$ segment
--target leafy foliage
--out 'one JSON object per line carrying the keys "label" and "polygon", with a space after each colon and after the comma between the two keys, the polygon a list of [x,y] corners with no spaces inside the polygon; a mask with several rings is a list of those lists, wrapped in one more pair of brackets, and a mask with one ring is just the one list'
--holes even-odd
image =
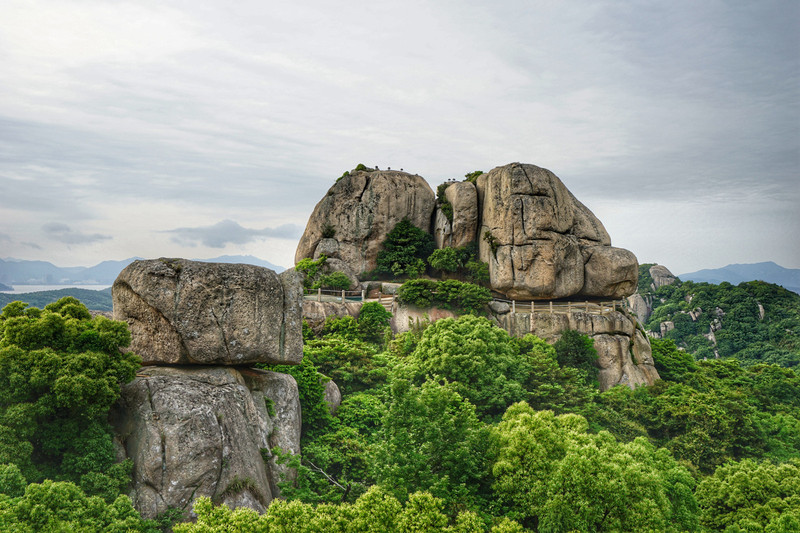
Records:
{"label": "leafy foliage", "polygon": [[417,277],[425,271],[425,260],[432,252],[434,248],[433,236],[413,225],[408,219],[404,218],[387,234],[382,250],[379,251],[376,259],[377,265],[376,271],[381,274],[389,274],[396,277],[407,276],[412,279]]}
{"label": "leafy foliage", "polygon": [[318,279],[321,273],[321,271],[327,259],[327,257],[323,254],[318,259],[314,260],[310,258],[305,258],[299,261],[295,267],[296,271],[301,273],[304,275],[303,284],[305,288],[310,289]]}
{"label": "leafy foliage", "polygon": [[618,443],[609,433],[589,434],[586,420],[574,414],[555,416],[549,411],[535,411],[526,404],[521,403],[510,407],[494,431],[498,442],[499,455],[492,469],[495,479],[493,488],[505,515],[518,521],[527,527],[541,531],[627,531],[640,530],[681,531],[697,529],[697,505],[693,494],[694,480],[686,469],[678,465],[668,452],[656,449],[642,437],[630,443]]}
{"label": "leafy foliage", "polygon": [[[443,502],[429,493],[415,491],[404,505],[380,488],[373,487],[351,504],[313,506],[299,501],[274,501],[262,516],[250,509],[240,508],[233,511],[224,506],[214,507],[208,498],[199,498],[195,504],[194,510],[198,516],[197,523],[178,524],[174,529],[175,533],[247,533],[257,531],[268,531],[272,533],[313,533],[323,531],[330,533],[389,533],[412,532],[448,533],[487,531],[474,513],[464,511],[452,518],[443,512]],[[518,525],[509,520],[503,520],[491,529],[491,533],[505,533],[520,532]]]}
{"label": "leafy foliage", "polygon": [[363,304],[359,312],[358,319],[358,325],[361,336],[365,341],[377,344],[382,343],[386,337],[387,333],[391,334],[390,323],[392,313],[387,310],[379,302],[368,302]]}
{"label": "leafy foliage", "polygon": [[465,174],[465,181],[469,181],[470,182],[475,183],[478,177],[479,176],[483,174],[485,172],[478,170]]}
{"label": "leafy foliage", "polygon": [[156,532],[155,523],[144,521],[135,510],[129,497],[121,494],[109,503],[96,495],[89,497],[75,484],[68,482],[57,482],[46,480],[40,484],[36,483],[27,485],[23,495],[16,496],[0,494],[0,531],[77,531],[138,532]]}
{"label": "leafy foliage", "polygon": [[462,255],[457,249],[450,247],[446,247],[434,250],[428,259],[428,263],[434,268],[446,272],[454,273],[463,267],[462,259]]}
{"label": "leafy foliage", "polygon": [[704,526],[712,530],[755,531],[800,531],[800,460],[796,459],[780,465],[764,462],[759,463],[748,459],[740,462],[732,462],[719,467],[713,475],[702,480],[697,487],[697,499],[701,509],[701,521]]}
{"label": "leafy foliage", "polygon": [[526,393],[523,384],[529,373],[525,360],[519,357],[507,332],[494,326],[485,318],[467,315],[458,319],[443,319],[435,322],[425,330],[419,343],[414,351],[402,364],[402,374],[420,383],[428,377],[449,382],[455,391],[473,404],[481,417],[499,417],[511,403],[525,399]]}
{"label": "leafy foliage", "polygon": [[112,321],[100,316],[92,318],[84,305],[68,296],[40,310],[18,302],[7,305],[0,315],[0,443],[0,463],[14,463],[29,481],[38,482],[46,478],[71,481],[79,485],[87,494],[101,496],[112,502],[128,484],[130,463],[116,464],[110,429],[106,420],[109,408],[120,397],[120,385],[133,379],[140,362],[139,357],[119,350],[131,343],[126,323]]}
{"label": "leafy foliage", "polygon": [[404,380],[398,378],[391,385],[391,398],[383,430],[383,439],[378,448],[377,467],[379,484],[403,502],[416,490],[426,490],[448,502],[468,502],[474,507],[487,482],[487,470],[490,460],[488,430],[476,417],[475,407],[458,395],[455,384],[427,381],[419,388]]}
{"label": "leafy foliage", "polygon": [[562,332],[560,338],[554,345],[554,347],[559,365],[566,366],[579,369],[585,376],[586,383],[596,387],[598,383],[597,353],[593,346],[594,342],[591,338],[576,331],[568,329]]}
{"label": "leafy foliage", "polygon": [[[753,280],[734,286],[728,283],[716,284],[685,282],[661,287],[653,293],[653,312],[646,325],[650,331],[660,331],[660,323],[672,321],[675,327],[665,335],[698,359],[715,357],[734,358],[747,365],[765,362],[790,367],[800,365],[800,295],[773,284]],[[713,326],[716,344],[708,338]]]}
{"label": "leafy foliage", "polygon": [[352,282],[346,274],[340,271],[335,271],[328,274],[323,275],[312,285],[312,289],[320,288],[332,290],[348,290],[352,287]]}
{"label": "leafy foliage", "polygon": [[478,314],[484,312],[486,306],[491,300],[491,292],[486,288],[470,283],[453,280],[446,280],[437,282],[432,280],[421,279],[406,281],[398,290],[398,298],[401,303],[423,307],[438,307],[467,313]]}

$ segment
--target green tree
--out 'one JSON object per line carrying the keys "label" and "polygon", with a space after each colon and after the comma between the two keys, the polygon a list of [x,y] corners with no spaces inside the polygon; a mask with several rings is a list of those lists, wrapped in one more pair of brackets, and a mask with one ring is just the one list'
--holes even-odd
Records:
{"label": "green tree", "polygon": [[312,285],[312,289],[320,288],[332,290],[348,290],[352,287],[352,282],[346,274],[340,271],[335,271],[328,274],[323,275]]}
{"label": "green tree", "polygon": [[413,491],[425,490],[442,499],[454,510],[457,504],[484,506],[480,500],[481,494],[486,492],[490,454],[488,429],[477,418],[474,407],[459,394],[453,384],[427,381],[418,388],[403,379],[396,379],[391,386],[391,397],[383,427],[383,439],[378,448],[376,465],[379,484],[404,502]]}
{"label": "green tree", "polygon": [[586,383],[596,387],[598,386],[598,378],[597,353],[593,346],[594,342],[591,338],[574,330],[563,330],[558,341],[553,345],[557,356],[558,363],[562,366],[566,366],[579,369],[585,376]]}
{"label": "green tree", "polygon": [[89,497],[75,484],[68,482],[55,482],[47,480],[40,484],[34,483],[27,486],[23,495],[15,497],[4,497],[0,494],[0,530],[10,532],[100,531],[116,533],[135,532],[156,532],[155,523],[145,522],[135,510],[129,497],[121,494],[109,503],[96,496]]}
{"label": "green tree", "polygon": [[384,306],[378,302],[365,302],[359,310],[358,321],[358,327],[362,337],[366,341],[375,344],[382,344],[387,334],[391,334],[390,321],[392,317],[392,313],[384,308]]}
{"label": "green tree", "polygon": [[0,463],[15,463],[29,481],[38,482],[48,478],[75,482],[89,495],[99,495],[112,502],[129,483],[130,462],[116,465],[111,432],[107,420],[109,408],[120,397],[120,385],[133,379],[141,360],[133,354],[120,352],[131,342],[126,323],[111,321],[102,317],[92,318],[85,306],[68,296],[40,310],[17,303],[6,305],[0,316]]}
{"label": "green tree", "polygon": [[454,273],[463,267],[462,260],[462,254],[454,248],[450,247],[446,247],[434,250],[428,258],[428,263],[435,269],[445,272]]}
{"label": "green tree", "polygon": [[413,353],[401,362],[400,372],[419,383],[429,377],[450,382],[455,391],[475,405],[477,413],[484,419],[499,418],[508,406],[525,398],[527,394],[523,384],[528,377],[530,370],[527,359],[520,357],[507,332],[495,326],[486,318],[466,315],[457,319],[448,318],[436,321],[427,328]]}
{"label": "green tree", "polygon": [[434,241],[431,235],[413,225],[408,219],[404,217],[387,235],[382,248],[378,253],[376,260],[377,265],[376,269],[378,273],[397,277],[406,276],[413,278],[417,277],[425,271],[425,259],[434,251]]}
{"label": "green tree", "polygon": [[698,485],[696,494],[701,510],[701,523],[710,530],[741,531],[800,531],[800,460],[796,459],[787,463],[777,465],[769,462],[757,462],[747,459],[740,462],[731,462],[717,468],[713,475],[705,478]]}
{"label": "green tree", "polygon": [[494,431],[498,442],[498,457],[493,467],[495,495],[506,516],[516,519],[525,526],[540,531],[630,531],[647,530],[670,531],[691,531],[697,528],[697,506],[692,491],[695,482],[686,469],[678,465],[666,450],[655,448],[641,437],[630,443],[618,443],[609,433],[589,434],[586,419],[574,414],[555,416],[549,411],[534,412],[527,404],[520,403],[510,407]]}

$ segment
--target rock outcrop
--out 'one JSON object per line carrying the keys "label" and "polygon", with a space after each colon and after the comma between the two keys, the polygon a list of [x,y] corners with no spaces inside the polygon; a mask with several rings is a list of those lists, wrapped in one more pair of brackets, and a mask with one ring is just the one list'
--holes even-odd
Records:
{"label": "rock outcrop", "polygon": [[514,163],[493,170],[478,177],[477,188],[481,214],[479,249],[481,259],[489,264],[491,287],[513,299],[555,299],[578,295],[587,297],[616,298],[632,294],[636,288],[639,263],[630,251],[610,247],[610,238],[599,220],[575,198],[552,172],[533,165]]}
{"label": "rock outcrop", "polygon": [[263,512],[279,491],[277,485],[281,475],[286,475],[285,467],[275,464],[270,451],[275,446],[281,446],[284,450],[299,453],[300,413],[297,386],[291,376],[266,371],[240,370],[229,367],[167,367],[151,366],[143,369],[135,380],[123,387],[122,396],[114,417],[114,424],[129,457],[134,461],[132,501],[144,518],[152,518],[172,507],[190,511],[190,505],[197,497],[204,496],[233,508],[243,506]]}
{"label": "rock outcrop", "polygon": [[652,385],[659,377],[654,362],[649,342],[630,315],[617,311],[611,311],[601,314],[595,314],[576,311],[570,313],[509,313],[492,315],[495,323],[513,335],[521,337],[529,332],[552,343],[556,341],[564,330],[569,329],[575,330],[592,338],[598,356],[600,390],[606,390],[617,385],[626,385],[632,388],[641,384]]}
{"label": "rock outcrop", "polygon": [[122,387],[121,399],[111,416],[121,454],[133,460],[133,485],[131,496],[137,510],[146,518],[152,518],[172,507],[184,510],[184,516],[191,516],[191,504],[197,497],[207,496],[232,508],[244,506],[262,512],[279,493],[278,481],[292,479],[296,472],[276,462],[271,451],[275,446],[292,453],[300,453],[301,415],[298,388],[293,376],[246,367],[257,362],[296,364],[302,360],[301,304],[302,292],[297,272],[289,271],[279,276],[269,269],[248,265],[202,263],[179,259],[135,261],[122,271],[112,288],[115,318],[128,322],[132,337],[131,347],[149,366],[143,367],[132,382]]}
{"label": "rock outcrop", "polygon": [[297,272],[289,270],[279,275],[268,269],[251,265],[195,262],[183,259],[163,259],[135,261],[122,271],[113,286],[114,319],[128,322],[132,337],[130,349],[142,357],[144,364],[213,364],[236,365],[258,363],[297,364],[302,356],[301,309],[302,288]]}
{"label": "rock outcrop", "polygon": [[652,279],[651,288],[655,290],[663,286],[673,284],[677,279],[664,265],[654,265],[648,270]]}
{"label": "rock outcrop", "polygon": [[480,260],[489,264],[490,288],[512,299],[526,300],[567,298],[573,296],[590,299],[627,297],[636,290],[638,275],[638,261],[630,251],[612,247],[608,233],[591,211],[573,196],[557,176],[548,170],[529,164],[511,163],[479,176],[474,184],[469,181],[450,183],[443,192],[452,210],[452,220],[435,203],[433,192],[421,177],[393,171],[355,172],[340,179],[316,206],[297,249],[295,261],[324,254],[347,264],[350,272],[361,272],[375,269],[377,255],[387,234],[405,216],[417,227],[433,235],[437,247],[461,247],[477,240]]}
{"label": "rock outcrop", "polygon": [[477,191],[473,183],[465,181],[450,183],[445,190],[445,198],[452,208],[452,222],[445,216],[441,209],[437,208],[433,234],[438,248],[450,247],[455,248],[460,248],[476,240],[479,219]]}
{"label": "rock outcrop", "polygon": [[427,182],[420,176],[398,171],[356,171],[342,177],[329,190],[325,196],[315,207],[296,251],[295,261],[319,255],[318,250],[321,244],[327,256],[342,260],[355,272],[372,271],[376,266],[376,257],[386,236],[402,219],[406,218],[417,227],[429,233],[435,204],[435,196]]}

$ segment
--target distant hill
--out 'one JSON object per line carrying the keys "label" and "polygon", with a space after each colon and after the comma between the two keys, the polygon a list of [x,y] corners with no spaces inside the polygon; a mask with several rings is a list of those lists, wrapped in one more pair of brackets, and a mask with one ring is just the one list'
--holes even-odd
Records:
{"label": "distant hill", "polygon": [[[123,268],[141,257],[134,257],[119,261],[104,261],[92,267],[59,267],[49,262],[12,259],[0,260],[0,283],[7,285],[23,285],[27,284],[38,285],[97,284],[97,285],[112,284]],[[195,259],[199,261],[251,264],[268,268],[281,273],[285,268],[250,255],[245,256],[236,255],[234,256],[222,256],[210,259]]]}
{"label": "distant hill", "polygon": [[787,269],[771,261],[752,264],[733,264],[717,269],[705,269],[677,276],[684,281],[704,282],[716,284],[727,282],[736,285],[742,282],[758,280],[779,285],[796,293],[800,293],[800,269]]}
{"label": "distant hill", "polygon": [[21,301],[26,303],[33,307],[42,308],[48,304],[67,296],[72,296],[78,299],[91,310],[111,312],[113,308],[112,304],[111,287],[103,290],[95,290],[76,288],[69,288],[20,294],[8,294],[0,293],[0,310],[9,303],[15,301]]}

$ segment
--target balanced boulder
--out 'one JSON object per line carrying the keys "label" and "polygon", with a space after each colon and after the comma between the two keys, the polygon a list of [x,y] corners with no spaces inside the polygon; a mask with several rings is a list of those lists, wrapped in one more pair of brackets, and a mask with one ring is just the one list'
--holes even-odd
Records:
{"label": "balanced boulder", "polygon": [[301,305],[302,289],[298,275],[293,269],[279,275],[268,269],[251,265],[195,262],[183,259],[163,259],[135,261],[122,271],[112,287],[115,320],[127,321],[133,338],[130,349],[142,357],[144,364],[203,364],[240,365],[257,363],[298,364],[302,357]]}

